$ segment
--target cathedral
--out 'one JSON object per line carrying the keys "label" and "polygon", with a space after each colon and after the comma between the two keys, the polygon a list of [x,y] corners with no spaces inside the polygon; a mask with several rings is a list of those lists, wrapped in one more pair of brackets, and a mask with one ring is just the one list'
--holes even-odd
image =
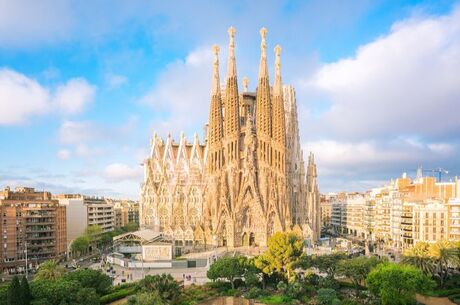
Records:
{"label": "cathedral", "polygon": [[245,246],[266,246],[268,238],[276,231],[294,231],[313,243],[318,240],[320,232],[319,194],[314,156],[310,153],[307,164],[304,163],[299,136],[295,90],[291,85],[283,85],[281,74],[281,48],[278,44],[275,49],[275,82],[270,86],[267,60],[266,39],[267,29],[261,28],[261,50],[258,81],[255,92],[248,91],[248,78],[243,79],[243,92],[239,92],[234,44],[235,30],[232,26],[229,31],[229,54],[225,86],[221,86],[219,71],[219,46],[214,46],[213,78],[211,88],[209,118],[205,131],[205,139],[201,143],[196,133],[192,141],[188,141],[182,133],[177,143],[170,135],[164,140],[154,134],[151,140],[150,154],[144,163],[144,181],[141,187],[140,212],[140,228],[154,230],[172,238],[179,247],[226,246],[231,248]]}

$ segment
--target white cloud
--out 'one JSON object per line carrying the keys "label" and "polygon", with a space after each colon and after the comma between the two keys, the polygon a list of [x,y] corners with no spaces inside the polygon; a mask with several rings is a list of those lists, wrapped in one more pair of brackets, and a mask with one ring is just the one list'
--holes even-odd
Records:
{"label": "white cloud", "polygon": [[76,114],[81,113],[86,106],[93,101],[94,96],[95,92],[95,87],[90,84],[84,79],[80,78],[76,78],[69,81],[65,84],[60,86],[56,89],[55,98],[55,102],[58,108],[65,114]]}
{"label": "white cloud", "polygon": [[41,85],[35,80],[15,71],[3,67],[0,71],[0,106],[2,110],[0,113],[0,125],[17,125],[29,121],[33,116],[42,115],[54,112],[61,112],[68,115],[80,112],[93,100],[94,96],[95,87],[89,84],[86,80],[79,78],[70,80],[66,83],[59,86],[54,94],[54,91]]}
{"label": "white cloud", "polygon": [[304,151],[310,151],[314,152],[316,161],[318,165],[321,175],[332,176],[342,175],[349,176],[359,176],[368,173],[383,171],[390,171],[395,168],[399,173],[408,168],[415,169],[418,165],[425,164],[438,164],[448,162],[455,154],[459,147],[453,144],[443,143],[432,143],[424,144],[403,138],[399,138],[395,140],[386,142],[372,140],[353,142],[349,141],[321,140],[309,142],[303,145]]}
{"label": "white cloud", "polygon": [[57,157],[62,160],[66,160],[70,159],[70,158],[72,154],[70,150],[66,149],[62,149],[57,152]]}
{"label": "white cloud", "polygon": [[211,87],[212,71],[212,54],[211,47],[199,48],[192,52],[186,57],[185,61],[179,60],[169,65],[160,75],[151,91],[141,98],[139,102],[144,104],[148,104],[158,112],[164,113],[168,117],[167,120],[159,121],[154,122],[154,128],[158,131],[163,134],[167,132],[176,133],[183,130],[201,130],[201,126],[195,124],[204,124],[207,120],[210,95],[210,91],[204,90]]}
{"label": "white cloud", "polygon": [[131,167],[125,164],[119,163],[113,163],[105,167],[104,173],[104,177],[109,181],[118,182],[127,180],[140,181],[142,180],[143,171],[141,166],[137,166]]}
{"label": "white cloud", "polygon": [[65,121],[60,127],[58,133],[59,141],[64,144],[78,144],[92,140],[98,137],[100,129],[96,127],[93,123],[89,122],[69,121]]}
{"label": "white cloud", "polygon": [[311,120],[311,125],[307,128],[314,128],[319,125],[323,130],[331,135],[362,139],[367,137],[390,136],[401,134],[420,134],[434,136],[457,132],[460,128],[460,121],[457,113],[460,109],[460,15],[460,7],[448,15],[438,17],[414,18],[395,24],[389,34],[360,47],[355,56],[322,66],[313,77],[305,81],[302,89],[318,91],[324,94],[332,103],[330,108],[317,120]]}
{"label": "white cloud", "polygon": [[43,88],[38,82],[12,70],[6,69],[0,69],[0,125],[18,124],[27,121],[31,116],[45,113],[49,111],[50,103],[50,95],[47,89]]}

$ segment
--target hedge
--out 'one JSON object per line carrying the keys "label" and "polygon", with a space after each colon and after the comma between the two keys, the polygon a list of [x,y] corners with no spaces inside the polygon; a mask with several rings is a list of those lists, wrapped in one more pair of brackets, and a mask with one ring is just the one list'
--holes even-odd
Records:
{"label": "hedge", "polygon": [[133,294],[136,292],[137,288],[136,286],[131,286],[133,287],[123,288],[109,294],[105,295],[100,298],[100,303],[103,304],[108,304],[117,300],[124,298]]}

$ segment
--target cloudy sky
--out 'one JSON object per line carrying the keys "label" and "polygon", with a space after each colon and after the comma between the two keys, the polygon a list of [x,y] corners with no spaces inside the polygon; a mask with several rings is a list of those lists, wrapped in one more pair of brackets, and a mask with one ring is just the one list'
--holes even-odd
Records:
{"label": "cloudy sky", "polygon": [[140,164],[148,151],[149,138],[155,131],[164,136],[170,132],[176,139],[182,129],[190,139],[195,131],[201,136],[203,122],[207,120],[212,68],[211,45],[221,44],[221,78],[226,68],[227,27],[236,26],[236,53],[239,79],[246,75],[250,80],[250,89],[255,89],[259,52],[259,27],[268,27],[269,66],[273,74],[273,47],[278,43],[282,45],[283,81],[296,86],[301,138],[304,150],[315,152],[321,191],[364,190],[399,176],[404,170],[413,176],[418,165],[428,168],[442,167],[449,170],[447,180],[460,173],[460,3],[455,1],[383,1],[375,0],[335,1],[201,1],[106,0],[84,1],[58,0],[0,0],[0,187],[25,185],[57,192],[78,192],[88,194],[137,198],[142,175]]}

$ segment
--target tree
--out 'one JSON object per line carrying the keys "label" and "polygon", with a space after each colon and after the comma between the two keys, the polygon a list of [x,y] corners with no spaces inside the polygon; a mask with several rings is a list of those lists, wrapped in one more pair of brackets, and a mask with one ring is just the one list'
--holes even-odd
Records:
{"label": "tree", "polygon": [[383,305],[403,305],[412,304],[415,300],[415,296],[416,292],[420,292],[431,289],[434,285],[434,282],[430,279],[419,269],[413,266],[393,263],[384,263],[376,266],[369,274],[367,278],[367,281],[370,291],[380,298]]}
{"label": "tree", "polygon": [[444,287],[444,284],[447,279],[449,275],[449,267],[458,267],[460,264],[460,260],[457,252],[458,250],[453,242],[444,240],[442,240],[430,245],[429,252],[434,261],[435,265],[436,275],[439,280],[441,287]]}
{"label": "tree", "polygon": [[161,299],[165,301],[174,303],[179,297],[181,292],[179,284],[170,274],[162,274],[160,275],[151,275],[147,276],[139,282],[139,286],[145,291],[150,293],[156,291]]}
{"label": "tree", "polygon": [[86,227],[85,231],[85,235],[89,237],[91,242],[93,242],[98,239],[99,235],[103,233],[103,229],[98,225],[90,225]]}
{"label": "tree", "polygon": [[104,294],[108,291],[112,284],[111,278],[105,274],[104,274],[99,271],[91,269],[80,269],[73,272],[68,273],[64,275],[64,279],[70,281],[75,281],[79,283],[83,288],[91,288],[95,289],[96,293],[100,295]]}
{"label": "tree", "polygon": [[64,268],[56,263],[54,260],[49,260],[40,264],[37,272],[33,280],[36,281],[43,280],[47,280],[54,281],[60,278],[64,273]]}
{"label": "tree", "polygon": [[347,259],[339,261],[337,269],[337,273],[346,277],[350,279],[354,284],[356,289],[358,290],[359,286],[363,284],[371,270],[381,262],[375,257],[355,257],[357,258]]}
{"label": "tree", "polygon": [[8,289],[7,300],[7,304],[10,305],[22,305],[21,291],[20,282],[18,276],[14,276],[11,283],[10,284]]}
{"label": "tree", "polygon": [[332,253],[332,254],[316,256],[313,257],[311,262],[312,266],[318,268],[320,272],[326,273],[328,277],[332,278],[332,280],[335,276],[336,270],[338,266],[339,261],[340,261],[346,258],[346,255],[343,253]]}
{"label": "tree", "polygon": [[78,255],[82,255],[80,254],[85,251],[89,248],[90,244],[90,240],[88,236],[84,235],[77,238],[72,242],[71,247],[71,251],[74,253],[78,253]]}
{"label": "tree", "polygon": [[426,274],[433,277],[439,281],[439,285],[443,287],[449,275],[449,268],[453,267],[454,268],[460,266],[460,253],[459,249],[455,243],[450,241],[442,240],[432,244],[424,242],[418,242],[413,248],[406,250],[403,260],[403,262],[417,267],[423,271]]}
{"label": "tree", "polygon": [[267,274],[271,274],[274,272],[280,273],[285,278],[289,281],[293,279],[295,275],[293,271],[295,267],[301,259],[302,255],[303,242],[295,233],[288,233],[278,232],[271,236],[268,241],[268,250],[263,253],[262,255],[257,258],[255,263],[257,267]]}
{"label": "tree", "polygon": [[99,297],[97,294],[95,289],[82,287],[80,283],[76,281],[61,278],[54,281],[45,280],[33,281],[32,284],[32,293],[34,300],[33,305],[62,305],[66,304],[73,305],[95,305],[99,304]]}
{"label": "tree", "polygon": [[235,288],[234,283],[234,279],[238,277],[243,277],[244,273],[244,266],[241,260],[237,257],[221,257],[212,264],[209,269],[207,273],[207,277],[212,280],[215,280],[220,278],[224,278],[228,280],[231,284],[233,290]]}
{"label": "tree", "polygon": [[429,252],[430,244],[426,242],[418,242],[415,246],[405,251],[404,256],[402,260],[403,263],[412,265],[422,270],[425,274],[429,276],[433,276],[435,272],[435,263]]}
{"label": "tree", "polygon": [[323,305],[327,305],[338,304],[339,302],[337,295],[335,290],[330,288],[322,288],[318,290],[316,299],[317,299],[318,304]]}
{"label": "tree", "polygon": [[21,280],[21,297],[22,305],[30,305],[32,298],[30,287],[27,279],[24,275]]}

